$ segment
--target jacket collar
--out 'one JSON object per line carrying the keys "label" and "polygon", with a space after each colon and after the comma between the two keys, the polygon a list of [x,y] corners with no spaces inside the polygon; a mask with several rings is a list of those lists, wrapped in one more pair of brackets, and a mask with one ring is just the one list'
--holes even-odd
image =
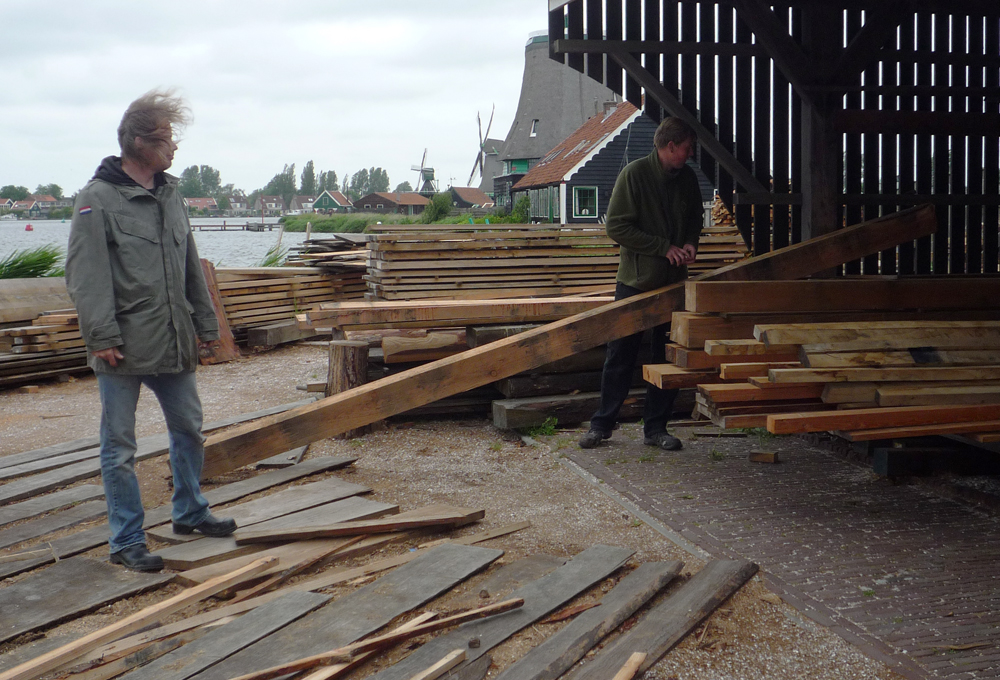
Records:
{"label": "jacket collar", "polygon": [[117,156],[110,156],[103,159],[95,172],[93,179],[107,182],[116,186],[130,197],[141,195],[157,194],[162,186],[175,188],[178,183],[177,178],[164,172],[156,173],[154,177],[154,187],[151,193],[139,184],[122,170],[121,158]]}

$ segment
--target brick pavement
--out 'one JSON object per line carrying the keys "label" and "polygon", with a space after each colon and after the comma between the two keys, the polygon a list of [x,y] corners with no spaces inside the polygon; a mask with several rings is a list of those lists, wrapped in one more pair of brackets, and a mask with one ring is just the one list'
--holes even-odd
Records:
{"label": "brick pavement", "polygon": [[[885,662],[906,677],[960,680],[1000,676],[1000,519],[936,494],[919,485],[897,485],[798,438],[696,438],[679,430],[686,443],[683,452],[664,452],[642,445],[638,425],[625,425],[609,442],[593,450],[581,450],[575,444],[559,451],[631,502],[691,542],[718,557],[744,557],[760,564],[768,586],[807,616],[828,627],[872,657]],[[781,464],[749,463],[747,453],[755,447],[779,451]]]}

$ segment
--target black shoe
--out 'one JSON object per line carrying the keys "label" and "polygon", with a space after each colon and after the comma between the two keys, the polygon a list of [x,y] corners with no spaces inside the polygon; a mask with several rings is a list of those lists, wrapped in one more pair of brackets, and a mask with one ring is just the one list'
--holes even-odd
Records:
{"label": "black shoe", "polygon": [[234,519],[219,519],[210,514],[207,518],[195,526],[186,525],[175,522],[172,523],[172,529],[175,534],[188,535],[196,531],[210,537],[224,537],[232,535],[238,527]]}
{"label": "black shoe", "polygon": [[650,446],[656,446],[665,450],[672,451],[679,450],[683,447],[681,440],[665,432],[653,435],[645,436],[643,444]]}
{"label": "black shoe", "polygon": [[579,446],[584,449],[589,449],[594,448],[600,444],[604,440],[610,439],[612,433],[607,433],[597,430],[590,430],[581,437],[578,442]]}
{"label": "black shoe", "polygon": [[164,567],[164,561],[160,556],[152,555],[148,550],[145,544],[136,544],[123,549],[110,555],[110,561],[114,564],[120,564],[131,570],[146,572],[160,572]]}

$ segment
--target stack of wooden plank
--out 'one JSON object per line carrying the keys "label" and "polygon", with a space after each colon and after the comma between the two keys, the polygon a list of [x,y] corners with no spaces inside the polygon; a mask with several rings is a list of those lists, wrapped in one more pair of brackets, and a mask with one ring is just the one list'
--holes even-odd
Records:
{"label": "stack of wooden plank", "polygon": [[1000,381],[1000,277],[874,278],[732,283],[720,282],[689,282],[686,299],[687,312],[674,314],[674,366],[646,368],[651,379],[698,381],[697,413],[725,427],[766,427],[773,433],[839,431],[852,440],[888,439],[922,435],[964,433],[986,442],[1000,440]]}
{"label": "stack of wooden plank", "polygon": [[77,321],[75,309],[45,311],[28,325],[0,329],[0,387],[15,386],[54,376],[88,372],[86,352]]}
{"label": "stack of wooden plank", "polygon": [[735,218],[731,215],[720,199],[716,197],[712,210],[712,225],[703,229],[699,242],[699,248],[696,261],[688,267],[690,276],[705,272],[748,258],[750,254],[745,241],[736,226]]}
{"label": "stack of wooden plank", "polygon": [[480,299],[537,296],[577,295],[612,291],[618,264],[618,247],[600,226],[546,225],[378,225],[369,227],[368,298],[385,300],[436,298]]}
{"label": "stack of wooden plank", "polygon": [[289,249],[290,253],[284,262],[285,266],[306,266],[319,267],[332,272],[365,272],[367,259],[366,246],[366,236],[359,234],[336,234],[328,238],[314,238],[305,240],[300,246],[294,246]]}
{"label": "stack of wooden plank", "polygon": [[317,267],[260,267],[256,268],[220,268],[216,270],[219,293],[229,325],[238,341],[245,341],[248,328],[267,325],[279,321],[292,321],[297,313],[316,309],[321,303],[363,298],[365,288],[362,280],[363,270],[356,267],[346,271],[333,272]]}

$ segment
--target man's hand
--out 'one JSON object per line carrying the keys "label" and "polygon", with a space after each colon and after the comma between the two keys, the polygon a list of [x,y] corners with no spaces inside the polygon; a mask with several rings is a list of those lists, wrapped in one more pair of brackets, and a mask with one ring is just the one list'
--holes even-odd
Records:
{"label": "man's hand", "polygon": [[691,246],[687,246],[683,249],[673,245],[671,245],[665,255],[671,265],[679,267],[693,261],[693,257],[689,258],[688,253],[685,249]]}
{"label": "man's hand", "polygon": [[686,244],[680,249],[686,254],[687,258],[684,264],[690,264],[694,263],[696,257],[697,251],[696,246],[692,244]]}
{"label": "man's hand", "polygon": [[210,341],[199,341],[198,346],[200,351],[209,351],[217,348],[220,344],[220,340],[214,340]]}
{"label": "man's hand", "polygon": [[116,367],[119,360],[123,360],[124,356],[117,347],[116,347],[95,351],[90,353],[95,357],[103,360],[109,363],[112,367]]}

